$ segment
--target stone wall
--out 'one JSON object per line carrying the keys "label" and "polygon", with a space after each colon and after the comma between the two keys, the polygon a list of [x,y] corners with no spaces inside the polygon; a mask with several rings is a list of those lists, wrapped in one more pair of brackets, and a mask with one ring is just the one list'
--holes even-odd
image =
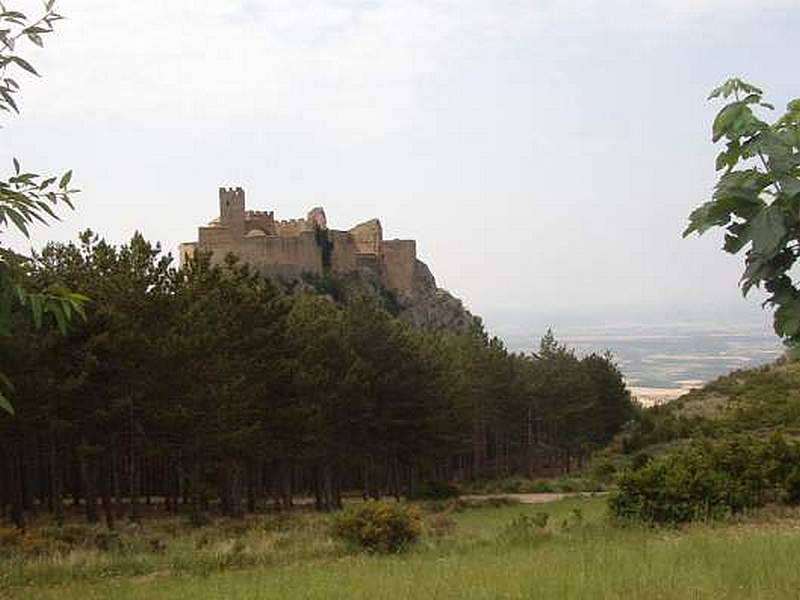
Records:
{"label": "stone wall", "polygon": [[414,240],[384,240],[381,245],[381,266],[383,273],[384,283],[388,289],[395,291],[409,290],[413,287],[416,261],[416,244]]}
{"label": "stone wall", "polygon": [[356,271],[358,267],[356,259],[357,249],[355,242],[349,233],[343,231],[329,230],[328,234],[329,238],[332,243],[331,268],[332,272],[347,273]]}
{"label": "stone wall", "polygon": [[379,255],[380,251],[380,246],[382,239],[382,227],[378,219],[372,219],[372,220],[362,223],[352,228],[348,232],[353,239],[358,253]]}
{"label": "stone wall", "polygon": [[313,231],[314,226],[305,219],[293,219],[291,220],[278,221],[275,223],[276,227],[276,235],[288,237],[298,235],[305,232]]}

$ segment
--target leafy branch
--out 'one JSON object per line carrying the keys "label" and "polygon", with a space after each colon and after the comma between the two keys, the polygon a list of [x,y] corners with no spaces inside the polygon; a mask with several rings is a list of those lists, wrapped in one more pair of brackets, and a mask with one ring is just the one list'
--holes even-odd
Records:
{"label": "leafy branch", "polygon": [[[45,315],[50,315],[62,333],[66,333],[68,324],[76,316],[85,319],[84,306],[89,298],[58,285],[51,285],[42,290],[32,290],[28,278],[29,260],[5,249],[0,245],[0,336],[11,336],[11,311],[16,304],[29,308],[34,325],[38,328],[42,326]],[[71,196],[79,191],[71,187],[72,172],[68,171],[60,176],[45,176],[22,170],[18,159],[13,159],[13,175],[5,179],[0,178],[0,233],[12,227],[29,238],[31,225],[48,224],[49,220],[59,220],[55,210],[61,203],[73,208]],[[11,67],[39,75],[30,63],[15,52],[19,41],[25,39],[40,47],[43,43],[42,36],[55,30],[53,24],[64,18],[54,11],[55,0],[45,0],[44,14],[33,22],[23,13],[9,9],[0,1],[0,111],[20,113],[15,96],[21,87],[9,73]],[[12,382],[0,371],[0,408],[13,413],[13,408],[2,391],[13,390]]]}
{"label": "leafy branch", "polygon": [[794,351],[800,350],[800,291],[789,273],[800,255],[800,98],[790,101],[784,114],[771,124],[757,116],[756,111],[774,110],[773,105],[763,101],[763,90],[734,77],[710,93],[709,100],[720,99],[728,102],[717,114],[712,127],[712,142],[725,141],[725,147],[716,158],[716,171],[721,172],[711,200],[701,205],[691,213],[684,237],[696,232],[699,236],[714,227],[725,228],[724,250],[735,255],[746,248],[745,267],[740,283],[744,296],[754,287],[763,288],[770,294],[764,304],[775,308],[774,329]]}
{"label": "leafy branch", "polygon": [[38,46],[43,47],[42,35],[54,32],[54,23],[65,18],[54,11],[55,0],[47,0],[44,4],[44,14],[34,22],[30,23],[28,18],[24,13],[7,9],[4,4],[0,1],[0,110],[20,112],[14,96],[19,90],[19,85],[14,78],[7,76],[7,69],[14,66],[38,77],[38,73],[28,61],[14,53],[17,43],[21,39],[26,39]]}

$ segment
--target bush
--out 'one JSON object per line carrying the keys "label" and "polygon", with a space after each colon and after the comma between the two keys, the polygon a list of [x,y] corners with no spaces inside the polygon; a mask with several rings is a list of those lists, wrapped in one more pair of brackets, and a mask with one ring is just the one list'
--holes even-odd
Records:
{"label": "bush", "polygon": [[453,498],[457,498],[460,494],[459,488],[455,485],[445,481],[437,480],[430,480],[421,484],[415,494],[415,499],[428,500],[444,500]]}
{"label": "bush", "polygon": [[609,483],[612,481],[617,469],[615,465],[610,461],[604,460],[605,461],[600,461],[594,465],[591,471],[592,477],[603,483]]}
{"label": "bush", "polygon": [[422,529],[421,518],[415,507],[396,503],[388,503],[380,501],[370,501],[345,509],[334,521],[333,532],[336,537],[374,552],[398,552],[403,550],[418,538]]}
{"label": "bush", "polygon": [[788,473],[785,479],[785,502],[792,505],[796,505],[800,504],[800,467],[796,467]]}
{"label": "bush", "polygon": [[535,480],[529,488],[530,493],[553,493],[557,492],[555,485],[551,482],[547,480]]}
{"label": "bush", "polygon": [[652,456],[645,452],[639,452],[632,458],[631,466],[634,470],[642,468],[652,460]]}
{"label": "bush", "polygon": [[690,521],[721,518],[763,505],[769,500],[782,498],[790,502],[800,501],[800,477],[795,466],[800,455],[797,443],[788,443],[779,435],[765,441],[738,436],[721,442],[699,441],[659,458],[638,462],[638,467],[625,471],[618,480],[618,491],[610,499],[611,513],[620,518],[658,524],[676,524]]}

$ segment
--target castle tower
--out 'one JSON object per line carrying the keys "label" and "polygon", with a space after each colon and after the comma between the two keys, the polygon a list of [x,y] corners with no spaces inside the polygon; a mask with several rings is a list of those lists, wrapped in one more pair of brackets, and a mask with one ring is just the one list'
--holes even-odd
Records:
{"label": "castle tower", "polygon": [[243,189],[239,187],[235,188],[228,188],[220,187],[219,192],[220,216],[220,225],[228,227],[234,235],[243,236],[245,229],[245,193]]}

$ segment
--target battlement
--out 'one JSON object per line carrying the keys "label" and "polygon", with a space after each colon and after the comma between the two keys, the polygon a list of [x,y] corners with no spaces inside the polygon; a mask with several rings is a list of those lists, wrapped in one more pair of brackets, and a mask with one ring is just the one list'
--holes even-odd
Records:
{"label": "battlement", "polygon": [[274,211],[260,211],[246,210],[246,217],[251,218],[265,217],[270,219],[274,219]]}
{"label": "battlement", "polygon": [[220,206],[227,205],[231,205],[241,206],[243,211],[245,204],[245,191],[240,187],[232,188],[219,187],[219,196]]}
{"label": "battlement", "polygon": [[220,187],[219,190],[220,196],[227,194],[240,195],[244,198],[244,192],[243,188],[239,187]]}

